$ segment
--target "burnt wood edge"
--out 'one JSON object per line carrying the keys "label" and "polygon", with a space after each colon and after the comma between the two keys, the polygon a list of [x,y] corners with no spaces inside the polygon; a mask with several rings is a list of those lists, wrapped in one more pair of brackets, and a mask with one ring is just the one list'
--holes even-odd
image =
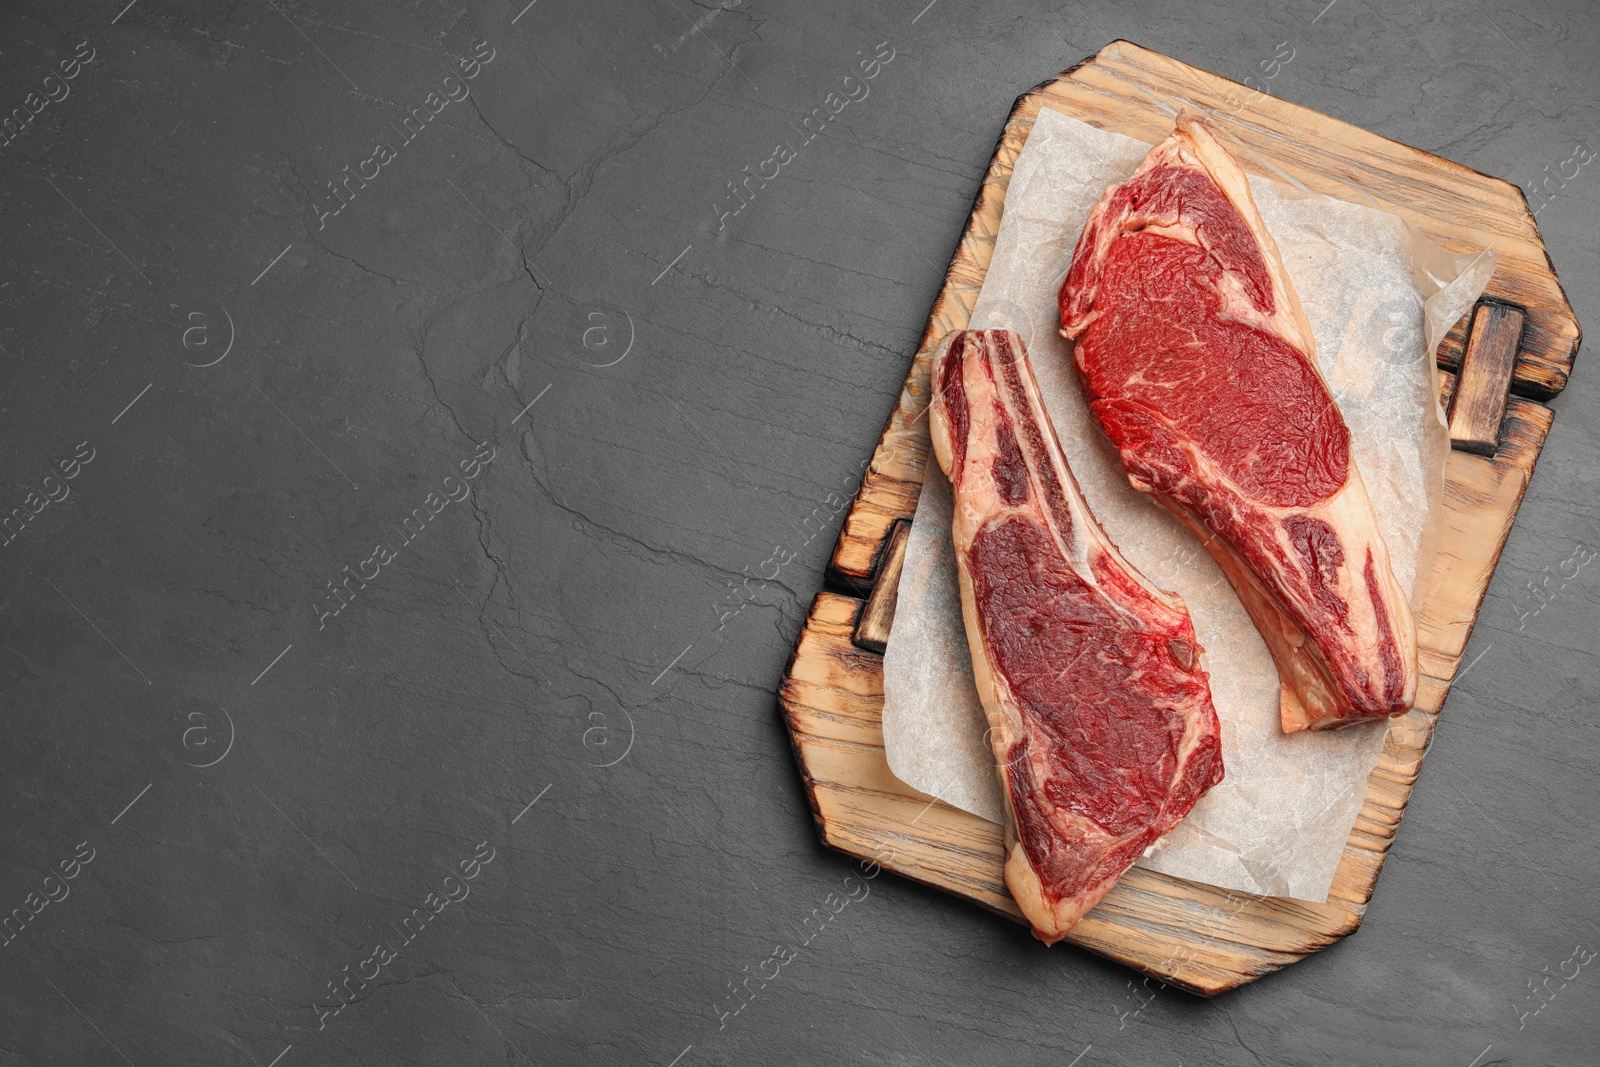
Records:
{"label": "burnt wood edge", "polygon": [[[1529,399],[1513,397],[1509,399],[1500,425],[1499,442],[1493,454],[1479,457],[1492,462],[1502,462],[1524,470],[1526,479],[1530,482],[1546,436],[1555,417],[1554,409]],[[876,551],[874,561],[873,582],[863,595],[859,583],[848,581],[853,590],[825,587],[819,593],[828,592],[859,602],[854,627],[859,631],[866,608],[878,591],[877,584],[884,560],[898,532],[904,528],[908,537],[912,516],[903,516],[892,521]],[[1441,403],[1447,406],[1454,394],[1457,377],[1453,372],[1440,371]],[[856,646],[864,651],[881,656],[884,650],[868,634],[868,641],[854,640]],[[1539,441],[1531,450],[1525,434],[1516,431],[1517,423],[1527,424]],[[1490,566],[1491,573],[1498,564],[1499,556],[1509,538],[1509,530]],[[793,653],[785,667],[785,678],[793,664]],[[1436,679],[1448,686],[1454,679]]]}
{"label": "burnt wood edge", "polygon": [[859,611],[851,642],[857,647],[880,656],[884,655],[897,604],[898,587],[903,567],[912,519],[903,517],[895,520],[879,548],[875,562],[872,591],[863,608]]}
{"label": "burnt wood edge", "polygon": [[[835,831],[823,810],[818,793],[830,787],[820,782],[811,774],[802,750],[807,736],[797,722],[798,711],[806,705],[791,694],[794,664],[800,653],[805,631],[811,627],[820,603],[829,596],[849,601],[856,598],[823,589],[814,596],[800,635],[786,663],[776,700],[784,719],[785,727],[811,810],[819,843],[829,849],[854,859],[871,861],[883,869],[915,883],[956,897],[950,888],[918,874],[914,868],[894,863],[862,848],[847,835]],[[1012,921],[1022,921],[1012,914],[982,898],[962,896],[960,900]],[[851,626],[852,631],[858,625],[864,601],[856,600]]]}
{"label": "burnt wood edge", "polygon": [[[776,697],[798,770],[800,774],[818,835],[823,844],[833,847],[829,839],[827,822],[816,795],[820,785],[811,773],[801,750],[801,731],[797,723],[795,710],[799,705],[789,694],[794,681],[794,668],[805,640],[806,633],[816,616],[819,603],[829,595],[848,600],[854,598],[824,589],[815,594],[789,657],[786,661]],[[858,600],[852,625],[858,624],[862,602]]]}
{"label": "burnt wood edge", "polygon": [[[1524,366],[1520,353],[1514,368],[1509,391],[1514,395],[1545,402],[1558,395],[1568,382],[1582,339],[1582,328],[1576,317],[1551,259],[1524,191],[1509,181],[1396,140],[1364,130],[1369,134],[1413,152],[1428,156],[1457,169],[1508,186],[1516,191],[1533,226],[1550,275],[1565,306],[1563,313],[1573,326],[1574,336],[1569,351],[1554,359],[1565,366],[1551,367],[1552,381],[1517,376]],[[943,283],[936,298],[923,334],[907,365],[912,365],[924,346],[936,312],[950,284],[963,248],[971,235],[983,201],[990,171],[1011,125],[1035,96],[1044,96],[1053,85],[1066,80],[1120,44],[1164,56],[1127,38],[1114,39],[1101,49],[1016,97],[997,138],[967,221],[957,241],[943,276]],[[837,536],[824,573],[824,588],[863,600],[871,592],[871,575],[866,580],[848,573],[839,566],[839,559],[866,481],[864,477]],[[1474,304],[1447,332],[1435,352],[1436,366],[1453,374],[1459,372]],[[904,393],[904,387],[896,395],[878,438],[879,445],[892,426]],[[1487,295],[1479,299],[1521,308],[1528,317],[1528,309],[1503,298]],[[886,538],[880,542],[872,564],[872,574],[876,575]],[[1242,84],[1212,71],[1195,67],[1204,73],[1243,88]],[[1312,109],[1285,101],[1308,112]],[[1344,122],[1331,116],[1324,116],[1338,122]],[[1448,396],[1441,400],[1448,406]]]}
{"label": "burnt wood edge", "polygon": [[[1531,482],[1545,442],[1553,425],[1555,411],[1528,398],[1509,398],[1500,433],[1500,444],[1493,455],[1476,457],[1489,462],[1503,464],[1521,472],[1523,485],[1504,532],[1495,547],[1486,569],[1492,578],[1511,535],[1521,503]],[[1394,823],[1392,830],[1380,839],[1376,848],[1369,849],[1376,857],[1368,884],[1364,888],[1364,899],[1351,905],[1359,908],[1351,934],[1358,927],[1374,894],[1383,868],[1398,837],[1401,823],[1419,782],[1423,764],[1448,702],[1461,663],[1458,659],[1448,678],[1428,677],[1441,686],[1437,709],[1424,713],[1426,722],[1424,734],[1404,772],[1409,778],[1404,797],[1398,805],[1393,807]],[[1468,624],[1463,647],[1469,642],[1479,620],[1488,589],[1487,582]]]}
{"label": "burnt wood edge", "polygon": [[[907,378],[918,356],[928,345],[939,309],[945,299],[961,259],[962,250],[973,237],[989,185],[989,178],[1012,124],[1020,118],[1031,99],[1098,58],[1106,48],[1072,65],[1064,71],[1016,97],[998,134],[972,202],[972,207],[951,253],[938,290],[916,348],[907,361]],[[824,572],[824,588],[830,587],[844,595],[865,598],[880,567],[883,551],[893,530],[892,522],[874,554],[871,573],[865,582],[844,572],[838,564],[843,543],[851,526],[851,519],[867,486],[865,475],[842,524]],[[873,449],[873,458],[894,424],[907,388],[903,384],[895,396]],[[1105,48],[1120,43],[1143,47],[1119,37]],[[914,513],[916,500],[912,500],[912,509]],[[908,522],[910,515],[902,516]]]}
{"label": "burnt wood edge", "polygon": [[1581,322],[1577,318],[1538,226],[1536,214],[1531,208],[1524,191],[1519,185],[1513,185],[1533,226],[1547,268],[1565,307],[1565,315],[1572,323],[1574,334],[1570,349],[1559,357],[1561,366],[1552,369],[1558,378],[1549,385],[1537,380],[1522,380],[1513,375],[1512,392],[1535,400],[1546,401],[1553,399],[1562,392],[1570,380],[1581,345],[1583,334]]}
{"label": "burnt wood edge", "polygon": [[[849,524],[849,519],[867,488],[869,468],[846,514],[824,572],[824,589],[863,601],[870,601],[876,589],[886,556],[892,542],[895,529],[899,523],[910,523],[910,517],[897,518],[890,523],[883,537],[874,550],[869,572],[865,577],[852,576],[837,566],[836,561]],[[878,439],[880,443],[889,431],[888,424]]]}
{"label": "burnt wood edge", "polygon": [[[1336,920],[1320,928],[1298,926],[1307,947],[1303,952],[1275,948],[1219,934],[1209,934],[1208,941],[1237,949],[1236,955],[1258,958],[1259,965],[1232,971],[1212,968],[1226,978],[1213,985],[1198,985],[1158,971],[1151,965],[1116,955],[1114,949],[1097,947],[1096,938],[1066,939],[1069,944],[1159,980],[1188,993],[1207,998],[1226,993],[1282,969],[1358,931],[1364,916],[1365,903],[1343,902],[1333,905],[1344,920],[1320,911],[1316,917]],[[1026,925],[1025,919],[979,896],[968,896],[919,873],[919,867],[900,865],[864,848],[858,839],[864,835],[836,831],[823,811],[817,793],[833,787],[819,782],[809,773],[802,750],[806,735],[796,723],[796,711],[806,706],[788,691],[800,644],[799,640],[786,665],[778,700],[812,811],[819,841],[824,847],[854,859],[868,861],[914,883],[959,899],[1017,924]],[[1105,917],[1113,925],[1142,928],[1162,936],[1177,938],[1194,932],[1193,928],[1141,919],[1116,909],[1115,903]],[[1215,888],[1155,871],[1139,869],[1142,877],[1205,889]],[[819,592],[813,601],[805,625],[808,629],[825,597],[853,600],[841,594]],[[1279,907],[1298,907],[1301,903],[1291,899],[1254,896],[1257,901],[1284,901]],[[850,629],[859,625],[862,604],[857,600]],[[1130,887],[1130,892],[1147,896],[1160,896],[1143,887]]]}
{"label": "burnt wood edge", "polygon": [[[864,601],[870,598],[888,546],[899,523],[910,523],[921,488],[918,482],[916,494],[909,494],[910,512],[890,522],[874,551],[871,573],[863,580],[838,569],[837,561],[846,537],[850,535],[850,519],[868,485],[865,476],[837,536],[824,575],[823,590]],[[1502,458],[1512,462],[1509,453],[1521,451],[1525,444],[1508,430],[1506,423],[1526,411],[1519,404],[1533,405],[1554,414],[1554,410],[1537,400],[1519,395],[1514,390],[1508,396],[1495,453],[1483,457],[1489,459]],[[1446,366],[1442,358],[1437,363],[1441,407],[1447,414],[1451,406],[1458,377],[1458,367]],[[1458,324],[1470,322],[1479,304],[1488,302],[1523,311],[1520,305],[1486,296],[1466,311]],[[884,437],[892,429],[893,416],[892,412],[874,447],[875,454]],[[911,486],[910,480],[895,478],[902,485]],[[898,395],[895,410],[900,406]]]}
{"label": "burnt wood edge", "polygon": [[[870,597],[873,589],[873,579],[863,581],[836,569],[831,562],[825,569],[822,583],[819,592],[827,592],[864,602]],[[887,540],[886,537],[876,550],[874,562],[874,575]]]}
{"label": "burnt wood edge", "polygon": [[[1426,736],[1406,770],[1411,780],[1404,800],[1392,809],[1396,821],[1390,833],[1376,837],[1374,847],[1366,849],[1374,858],[1370,877],[1362,889],[1362,899],[1329,898],[1344,918],[1320,929],[1302,929],[1309,947],[1305,953],[1287,952],[1229,938],[1216,939],[1268,957],[1259,968],[1232,972],[1238,980],[1207,988],[1167,977],[1134,961],[1122,960],[1085,943],[1077,946],[1118,962],[1198,996],[1211,997],[1227,992],[1289,965],[1357,932],[1360,928],[1415,789],[1431,738],[1436,730],[1454,678],[1436,680],[1444,687],[1439,709],[1427,715]],[[883,868],[919,884],[953,895],[1013,921],[1022,920],[980,898],[968,897],[917,873],[915,869],[885,862],[857,846],[850,835],[835,830],[824,813],[817,792],[830,788],[810,775],[802,750],[802,733],[796,721],[795,708],[803,706],[789,694],[790,677],[801,646],[798,641],[786,665],[779,698],[791,744],[806,790],[820,844],[841,854],[878,863]],[[1501,446],[1490,460],[1506,463],[1522,471],[1526,491],[1556,413],[1535,401],[1516,398],[1509,401],[1502,429]],[[825,594],[855,601],[850,623],[852,633],[859,626],[866,602],[843,594],[818,592],[805,621],[808,628]],[[1492,573],[1505,549],[1515,517],[1515,513],[1488,566]],[[1145,872],[1153,876],[1199,885],[1155,872]],[[1476,612],[1468,631],[1468,639],[1479,618]],[[1446,388],[1453,383],[1453,375],[1444,375]],[[892,530],[910,520],[899,519]]]}
{"label": "burnt wood edge", "polygon": [[[1568,315],[1575,331],[1571,346],[1563,353],[1549,352],[1549,359],[1564,363],[1565,370],[1530,365],[1520,350],[1514,366],[1509,389],[1510,395],[1540,402],[1548,402],[1558,396],[1568,383],[1582,340],[1582,327],[1575,317]],[[1467,343],[1473,309],[1469,309],[1441,340],[1435,356],[1437,368],[1457,374],[1461,367]],[[1533,316],[1525,306],[1486,290],[1481,300],[1517,308],[1525,313],[1524,337],[1534,327]]]}
{"label": "burnt wood edge", "polygon": [[[1564,306],[1553,313],[1563,316],[1572,323],[1574,334],[1570,347],[1564,351],[1551,350],[1548,354],[1549,366],[1536,368],[1526,363],[1519,352],[1509,389],[1513,394],[1543,401],[1554,399],[1569,382],[1582,341],[1582,329],[1560,279],[1524,190],[1513,182],[1345,121],[1288,100],[1282,100],[1286,104],[1359,130],[1386,142],[1439,161],[1459,170],[1508,187],[1515,191],[1532,226],[1547,268]],[[1126,38],[1116,38],[1098,52],[1085,58],[1018,97],[1007,120],[1008,125],[1029,97],[1046,91],[1119,45],[1126,45],[1168,59],[1172,57]],[[1446,351],[1451,337],[1441,340],[1438,358],[1440,368],[1458,372],[1466,338]],[[1249,87],[1206,68],[1184,63],[1196,70],[1245,90]],[[1505,298],[1485,296],[1495,302],[1518,306]],[[1522,307],[1527,320],[1532,321],[1527,308]]]}
{"label": "burnt wood edge", "polygon": [[1511,394],[1515,371],[1530,319],[1524,306],[1492,298],[1479,298],[1466,313],[1466,338],[1454,389],[1444,407],[1452,448],[1490,457],[1498,450],[1501,427]]}
{"label": "burnt wood edge", "polygon": [[[1503,464],[1522,472],[1523,486],[1503,536],[1495,547],[1487,568],[1491,580],[1511,536],[1522,502],[1530,486],[1556,415],[1554,409],[1534,401],[1518,397],[1509,399],[1500,432],[1500,443],[1494,455],[1477,457],[1487,462]],[[1449,678],[1435,679],[1445,686],[1428,730],[1430,740],[1442,716],[1460,666],[1459,658]],[[1486,581],[1460,647],[1465,649],[1477,625],[1489,585]],[[1420,752],[1412,774],[1420,776],[1421,756]]]}
{"label": "burnt wood edge", "polygon": [[[1531,399],[1513,395],[1508,398],[1506,408],[1501,420],[1498,444],[1493,454],[1477,457],[1493,462],[1508,464],[1523,469],[1529,478],[1556,414],[1555,408]],[[1458,377],[1455,372],[1439,369],[1440,402],[1447,407],[1454,393]],[[1530,444],[1530,435],[1538,438],[1537,444]],[[1531,428],[1526,431],[1519,431],[1518,427],[1524,425]]]}
{"label": "burnt wood edge", "polygon": [[[1554,368],[1552,372],[1559,377],[1553,386],[1537,381],[1513,379],[1511,393],[1530,398],[1525,405],[1508,400],[1505,421],[1518,420],[1544,424],[1534,428],[1540,439],[1532,448],[1529,456],[1529,443],[1502,426],[1501,449],[1497,450],[1495,457],[1484,457],[1492,460],[1504,453],[1517,452],[1517,459],[1507,454],[1504,459],[1524,469],[1525,486],[1531,482],[1534,467],[1554,413],[1533,401],[1554,398],[1566,384],[1582,338],[1581,325],[1572,314],[1570,305],[1541,237],[1540,243],[1545,255],[1546,264],[1567,307],[1566,313],[1574,328],[1574,339],[1565,362],[1565,368]],[[1350,918],[1347,923],[1314,939],[1311,947],[1304,953],[1286,952],[1247,945],[1243,942],[1231,942],[1263,952],[1270,952],[1282,957],[1282,961],[1272,961],[1256,970],[1234,972],[1239,981],[1212,988],[1197,987],[1162,975],[1153,975],[1168,984],[1201,996],[1213,996],[1239,987],[1267,974],[1280,969],[1357,931],[1360,927],[1367,904],[1375,890],[1378,877],[1398,834],[1398,821],[1393,831],[1379,842],[1380,847],[1370,850],[1377,859],[1363,901],[1341,900],[1340,906]],[[800,732],[796,726],[792,700],[788,692],[794,662],[799,652],[798,640],[784,670],[784,687],[780,692],[778,701],[783,712],[793,751],[799,764],[820,842],[826,847],[855,858],[877,860],[851,847],[847,839],[834,833],[821,809],[817,796],[819,784],[810,774],[801,751]],[[824,592],[856,602],[852,629],[859,624],[865,602],[861,598],[864,588],[858,580],[835,572],[834,563],[841,547],[837,542],[829,560],[825,588],[814,600],[807,618],[807,627]],[[996,155],[1008,128],[1020,109],[1027,105],[1030,98],[1080,69],[1102,53],[1096,53],[1069,68],[1060,75],[1045,82],[1017,98],[997,141]],[[962,247],[969,236],[987,184],[987,169],[971,214],[945,272],[945,284],[935,302],[936,309],[949,285]],[[1409,803],[1426,752],[1425,748],[1417,753],[1417,757],[1410,770],[1412,781],[1405,800],[1395,810],[1397,819],[1402,816]],[[1453,364],[1446,350],[1451,343],[1448,333],[1436,354],[1436,363],[1441,369],[1453,372],[1459,364],[1458,358]],[[950,889],[917,876],[914,872],[879,863],[883,867],[912,881],[949,893]],[[874,557],[873,571],[874,577],[881,565],[882,554],[889,538],[901,522],[909,522],[909,516],[903,516],[891,523],[888,533],[880,543]],[[1440,711],[1431,714],[1427,729],[1430,737],[1436,726],[1452,680],[1442,680],[1446,686],[1445,694],[1440,698]],[[980,899],[962,898],[987,910],[1014,920],[1012,915]],[[1510,183],[1437,156],[1434,157],[1459,168],[1505,184]],[[885,422],[885,433],[891,427],[904,391],[895,396],[894,406]],[[1506,538],[1502,539],[1490,567],[1491,571],[1495,568],[1509,538],[1509,525]],[[1528,407],[1539,408],[1543,417],[1536,416],[1531,420],[1527,419]],[[1152,973],[1135,963],[1117,960],[1134,969],[1148,974]],[[852,504],[852,513],[866,487],[865,481]],[[1134,42],[1119,38],[1111,44],[1123,43],[1142,48]],[[1485,299],[1498,303],[1512,304],[1512,302],[1490,296]],[[840,532],[841,542],[849,525],[848,517]],[[1084,944],[1085,950],[1115,959]],[[1518,186],[1517,190],[1527,210],[1526,196]],[[1472,309],[1468,310],[1461,322],[1469,322]],[[1452,385],[1454,373],[1442,377]],[[922,348],[921,344],[912,356],[912,363]],[[1519,462],[1523,456],[1528,456],[1526,464]],[[842,587],[830,590],[826,585],[834,585]],[[1471,623],[1474,628],[1477,620],[1476,613]],[[1463,326],[1458,322],[1451,332]],[[1393,142],[1407,148],[1412,148],[1400,142]],[[883,433],[878,440],[881,445]],[[929,330],[932,323],[930,314]]]}
{"label": "burnt wood edge", "polygon": [[[1581,324],[1572,316],[1568,315],[1575,329],[1575,337],[1565,357],[1566,370],[1554,384],[1547,383],[1537,376],[1530,376],[1523,346],[1531,331],[1537,329],[1532,311],[1525,304],[1493,293],[1490,288],[1454,323],[1441,340],[1435,354],[1435,363],[1438,369],[1454,375],[1460,374],[1472,339],[1474,321],[1479,308],[1488,305],[1522,313],[1523,323],[1508,383],[1507,395],[1542,402],[1554,399],[1564,388],[1570,376],[1582,338]],[[1447,397],[1441,397],[1447,409],[1450,405]]]}

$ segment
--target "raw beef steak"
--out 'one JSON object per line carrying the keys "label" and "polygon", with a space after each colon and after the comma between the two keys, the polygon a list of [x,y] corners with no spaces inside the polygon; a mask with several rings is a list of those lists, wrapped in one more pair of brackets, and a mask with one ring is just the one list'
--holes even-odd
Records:
{"label": "raw beef steak", "polygon": [[1048,421],[1021,338],[1007,330],[955,334],[936,364],[930,421],[935,452],[954,489],[953,533],[966,631],[1007,810],[1005,882],[1041,940],[1057,941],[1099,902],[1137,857],[1189,812],[1199,798],[1223,777],[1218,724],[1191,619],[1180,597],[1154,587],[1124,560],[1090,513]]}
{"label": "raw beef steak", "polygon": [[1350,452],[1348,429],[1317,368],[1311,331],[1239,166],[1197,118],[1186,114],[1125,183],[1107,190],[1087,222],[1059,296],[1064,335],[1076,340],[1075,362],[1094,414],[1119,453],[1133,486],[1156,496],[1201,538],[1236,590],[1270,649],[1280,672],[1282,729],[1327,729],[1404,713],[1413,703],[1417,676],[1415,631],[1409,604],[1394,575],[1362,480]]}

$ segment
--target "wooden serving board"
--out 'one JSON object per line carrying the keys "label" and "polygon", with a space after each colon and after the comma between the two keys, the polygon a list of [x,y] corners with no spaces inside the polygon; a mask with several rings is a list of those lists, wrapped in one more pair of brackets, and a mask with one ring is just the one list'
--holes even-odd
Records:
{"label": "wooden serving board", "polygon": [[1214,996],[1287,965],[1357,930],[1410,794],[1432,731],[1554,414],[1539,403],[1565,386],[1581,335],[1519,188],[1120,40],[1018,100],[1009,118],[899,399],[847,517],[828,570],[833,590],[817,594],[778,694],[823,843],[1020,921],[1002,878],[1002,828],[910,788],[891,775],[882,749],[882,647],[892,620],[903,542],[930,458],[926,413],[932,352],[943,335],[966,327],[990,261],[1014,163],[1042,107],[1154,144],[1170,133],[1178,109],[1200,110],[1247,171],[1397,214],[1452,251],[1495,250],[1499,259],[1484,300],[1448,333],[1437,354],[1455,448],[1449,457],[1439,553],[1418,615],[1421,676],[1415,710],[1393,722],[1326,904],[1251,896],[1134,867],[1066,940],[1192,992]]}

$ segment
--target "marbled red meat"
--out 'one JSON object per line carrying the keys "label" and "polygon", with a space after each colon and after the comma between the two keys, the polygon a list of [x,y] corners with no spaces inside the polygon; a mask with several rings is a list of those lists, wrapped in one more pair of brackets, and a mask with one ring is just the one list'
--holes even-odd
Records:
{"label": "marbled red meat", "polygon": [[1056,941],[1098,903],[1139,855],[1176,824],[1223,775],[1219,728],[1191,619],[1180,597],[1154,588],[1123,559],[1088,510],[1049,423],[1020,337],[998,330],[961,332],[947,344],[933,371],[937,390],[930,417],[934,448],[954,488],[953,533],[969,644],[1008,812],[1006,883],[1041,940]]}
{"label": "marbled red meat", "polygon": [[1084,229],[1059,297],[1064,335],[1076,340],[1075,363],[1095,417],[1118,450],[1133,486],[1152,493],[1200,536],[1238,592],[1275,658],[1281,679],[1281,717],[1284,730],[1331,728],[1402,713],[1412,705],[1416,683],[1415,632],[1409,605],[1393,574],[1361,476],[1350,454],[1348,430],[1316,366],[1312,335],[1270,235],[1259,217],[1243,172],[1198,119],[1186,115],[1126,182],[1107,190]]}

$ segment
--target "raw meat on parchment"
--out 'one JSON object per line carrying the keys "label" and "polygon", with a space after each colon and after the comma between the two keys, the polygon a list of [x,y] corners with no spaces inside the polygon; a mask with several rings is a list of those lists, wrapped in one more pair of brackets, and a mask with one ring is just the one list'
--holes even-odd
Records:
{"label": "raw meat on parchment", "polygon": [[1191,618],[1179,596],[1157,589],[1124,560],[1089,511],[1050,424],[1021,338],[1006,330],[984,330],[955,334],[935,361],[930,425],[935,452],[954,489],[952,529],[967,636],[1006,808],[1006,883],[1040,940],[1056,942],[1101,900],[1133,862],[1192,809],[1196,801],[1223,777],[1219,727]]}
{"label": "raw meat on parchment", "polygon": [[1237,592],[1272,653],[1279,672],[1282,729],[1329,729],[1403,713],[1412,706],[1417,680],[1416,636],[1409,603],[1394,575],[1364,484],[1350,451],[1350,433],[1317,367],[1311,330],[1250,193],[1245,174],[1199,119],[1186,113],[1127,181],[1106,191],[1084,228],[1059,296],[1063,333],[1076,342],[1074,360],[1092,412],[1118,451],[1133,487],[1153,494],[1201,539]]}

